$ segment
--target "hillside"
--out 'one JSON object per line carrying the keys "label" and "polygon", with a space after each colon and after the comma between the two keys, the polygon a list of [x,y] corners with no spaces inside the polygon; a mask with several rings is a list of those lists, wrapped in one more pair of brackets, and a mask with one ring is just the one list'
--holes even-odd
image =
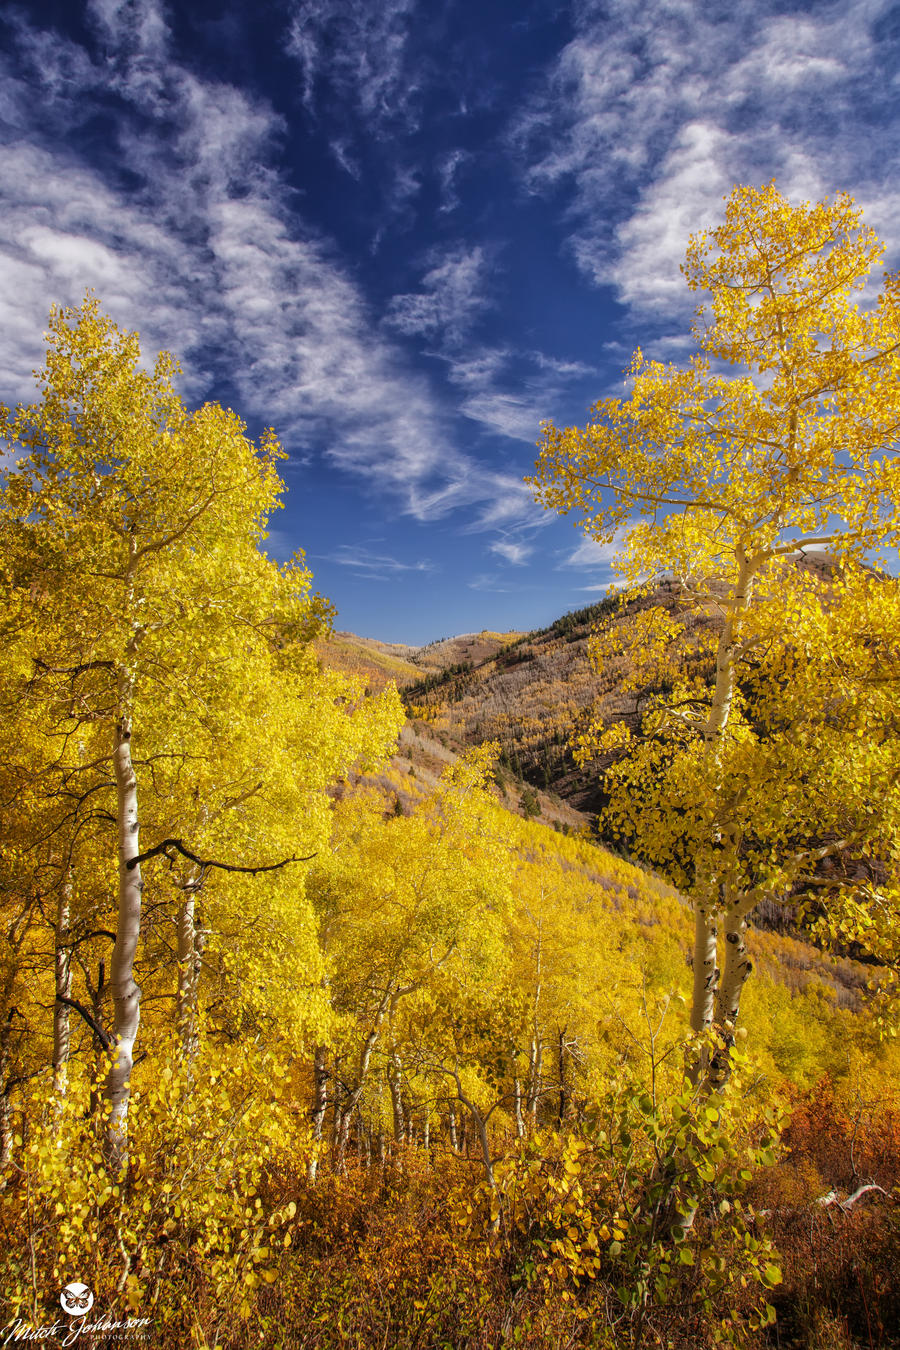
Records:
{"label": "hillside", "polygon": [[[588,638],[600,626],[616,626],[637,610],[659,603],[672,610],[678,606],[678,587],[665,581],[654,591],[621,605],[617,595],[562,616],[548,627],[527,633],[486,631],[442,639],[420,648],[382,642],[339,631],[317,644],[322,663],[362,677],[374,692],[393,680],[401,690],[411,723],[405,734],[406,759],[415,771],[433,772],[435,762],[489,740],[501,745],[500,781],[513,808],[574,829],[591,823],[602,803],[595,769],[579,769],[574,763],[568,744],[599,696],[605,716],[634,718],[633,700],[622,697],[619,687],[622,671],[614,666],[599,680],[587,657]],[[696,618],[687,620],[697,628],[708,621]],[[526,809],[519,804],[525,791]]]}
{"label": "hillside", "polygon": [[[565,614],[548,627],[518,636],[511,634],[503,647],[465,665],[428,671],[414,683],[403,685],[404,700],[411,717],[458,750],[493,739],[502,746],[504,767],[533,786],[556,794],[586,818],[594,817],[603,803],[596,765],[583,770],[575,765],[569,746],[571,739],[583,726],[591,709],[597,705],[605,721],[624,720],[636,725],[640,700],[623,694],[624,658],[611,662],[599,677],[588,660],[588,641],[592,633],[617,629],[639,611],[658,605],[680,616],[689,644],[716,623],[715,615],[683,609],[679,585],[665,578],[654,589],[629,599],[614,594],[592,605]],[[824,554],[813,551],[787,561],[786,565],[803,569],[827,588],[834,577],[834,563]]]}
{"label": "hillside", "polygon": [[[605,720],[637,723],[640,699],[621,690],[626,669],[624,656],[610,661],[599,676],[588,659],[588,641],[594,631],[613,631],[630,620],[637,611],[658,605],[678,615],[686,627],[689,652],[717,621],[712,614],[686,612],[681,606],[680,587],[666,579],[650,592],[630,598],[615,595],[560,617],[551,626],[525,634],[467,634],[419,648],[403,648],[339,633],[322,652],[323,660],[354,658],[374,688],[394,677],[401,687],[410,718],[391,768],[391,780],[380,783],[394,792],[398,810],[411,811],[417,786],[433,786],[442,769],[464,750],[490,740],[499,742],[502,752],[497,779],[505,806],[521,817],[538,819],[565,834],[595,830],[597,814],[604,804],[601,765],[576,766],[569,745],[598,705]],[[790,906],[765,904],[756,917],[760,927],[802,937]],[[834,566],[826,555],[813,553],[792,560],[827,590],[834,577]],[[703,676],[706,657],[698,656],[698,672]]]}
{"label": "hillside", "polygon": [[[589,838],[600,799],[596,767],[578,770],[566,743],[598,699],[607,717],[636,718],[634,699],[621,694],[622,668],[614,663],[599,678],[588,661],[587,644],[592,632],[624,623],[635,611],[656,605],[679,610],[679,587],[666,580],[651,592],[623,603],[617,595],[559,617],[551,626],[528,633],[471,632],[416,648],[338,632],[317,644],[322,663],[362,676],[374,692],[393,679],[401,689],[411,717],[400,733],[396,755],[379,772],[350,775],[346,788],[375,788],[395,813],[410,816],[467,748],[498,739],[504,753],[495,776],[497,803],[519,821],[509,825],[523,859],[539,860],[549,876],[559,871],[555,886],[572,870],[588,878],[604,909],[615,911],[626,928],[645,935],[642,960],[647,971],[663,962],[671,979],[690,957],[690,925],[688,905],[674,890],[645,869],[624,862]],[[829,955],[809,944],[781,909],[758,915],[758,928],[747,938],[760,976],[758,991],[751,993],[755,1019],[772,1000],[781,1008],[784,990],[794,1000],[823,999],[828,1025],[832,1016],[859,1007],[868,976],[867,968],[854,961]],[[801,563],[827,586],[834,572],[827,558],[812,554]],[[681,614],[698,631],[715,620]]]}
{"label": "hillside", "polygon": [[346,673],[364,677],[371,689],[378,690],[392,680],[401,688],[416,684],[427,677],[440,676],[452,668],[479,665],[495,656],[506,647],[526,636],[518,632],[500,633],[485,631],[440,639],[421,647],[398,643],[390,643],[358,636],[350,632],[336,631],[318,642],[317,649],[323,663]]}
{"label": "hillside", "polygon": [[[341,630],[318,642],[317,649],[322,664],[362,678],[374,693],[393,681],[421,715],[413,715],[404,730],[388,776],[382,774],[368,780],[393,792],[401,809],[410,809],[418,786],[434,787],[442,772],[462,751],[485,740],[499,739],[505,753],[496,778],[505,807],[524,818],[538,818],[564,833],[589,830],[591,821],[563,780],[558,785],[524,770],[508,740],[492,729],[480,735],[477,711],[471,726],[453,725],[432,712],[443,691],[455,689],[462,683],[469,685],[475,709],[483,686],[489,699],[493,696],[489,683],[492,670],[507,663],[506,653],[520,650],[534,635],[485,631],[441,639],[421,648],[381,642]],[[416,707],[422,689],[429,691]]]}
{"label": "hillside", "polygon": [[[636,600],[621,611],[616,596],[563,616],[547,628],[524,635],[473,666],[431,673],[403,689],[410,716],[459,749],[488,740],[500,741],[504,767],[537,788],[551,790],[584,815],[596,814],[599,803],[595,772],[578,770],[573,761],[568,742],[603,689],[587,658],[588,638],[599,624],[616,624],[636,608],[661,603],[673,608],[678,599],[671,587],[661,586],[653,595]],[[627,715],[629,710],[616,688],[615,671],[606,679],[606,713]]]}
{"label": "hillside", "polygon": [[[522,809],[523,785],[502,770],[495,777],[500,830],[506,836],[519,870],[518,899],[545,891],[571,900],[585,887],[577,908],[582,917],[592,911],[597,922],[615,919],[620,978],[626,951],[644,977],[674,989],[686,984],[692,943],[692,923],[688,901],[651,870],[614,854],[591,837],[584,817],[552,793],[534,790],[535,810]],[[785,996],[793,1002],[790,1020],[801,1023],[817,1010],[819,1047],[837,1064],[840,1051],[842,1013],[860,1011],[871,970],[860,962],[820,950],[795,932],[772,931],[779,926],[765,921],[747,935],[758,978],[752,984],[747,1013],[763,1045],[774,1041],[774,1022],[785,1015]],[[428,731],[408,724],[401,732],[397,754],[381,772],[353,775],[337,795],[352,797],[356,789],[374,789],[383,799],[388,813],[411,817],[459,756]],[[770,1062],[771,1072],[804,1082],[809,1056],[804,1047],[782,1045],[778,1056]],[[596,934],[584,936],[592,955],[593,979],[610,957],[595,948]]]}

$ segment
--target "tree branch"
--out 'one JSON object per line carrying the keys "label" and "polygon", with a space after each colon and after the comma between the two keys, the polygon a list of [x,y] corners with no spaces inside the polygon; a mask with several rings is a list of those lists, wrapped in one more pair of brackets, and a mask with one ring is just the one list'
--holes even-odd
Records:
{"label": "tree branch", "polygon": [[102,1028],[89,1011],[77,1001],[57,993],[57,1001],[77,1012],[92,1030],[100,1041],[105,1051],[110,1052],[114,1047],[112,1039]]}
{"label": "tree branch", "polygon": [[280,869],[289,864],[308,861],[316,857],[316,853],[302,857],[293,856],[271,864],[248,866],[231,864],[215,860],[204,860],[188,849],[180,839],[169,838],[142,853],[126,861],[125,865],[128,870],[132,870],[144,862],[157,855],[164,855],[170,862],[175,861],[171,854],[172,849],[194,863],[204,871],[213,868],[229,872],[255,875]]}
{"label": "tree branch", "polygon": [[114,663],[110,660],[94,660],[82,663],[69,667],[55,667],[51,666],[39,657],[33,657],[33,663],[35,667],[49,674],[65,674],[74,677],[90,670],[101,669],[114,670]]}
{"label": "tree branch", "polygon": [[837,1205],[842,1211],[847,1212],[854,1207],[856,1203],[866,1195],[876,1193],[886,1196],[889,1194],[881,1186],[874,1183],[861,1184],[854,1192],[843,1200],[839,1199],[837,1192],[833,1190],[816,1199],[815,1203],[826,1209],[832,1205]]}

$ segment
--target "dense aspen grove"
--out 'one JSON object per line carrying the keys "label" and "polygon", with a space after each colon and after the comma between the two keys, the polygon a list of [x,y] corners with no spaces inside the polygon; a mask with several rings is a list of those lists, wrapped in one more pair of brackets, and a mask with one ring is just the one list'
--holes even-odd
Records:
{"label": "dense aspen grove", "polygon": [[[142,366],[137,335],[118,330],[94,298],[52,313],[35,403],[0,412],[5,449],[0,526],[0,1282],[7,1344],[132,1341],[157,1347],[390,1348],[795,1346],[821,1350],[900,1345],[900,1052],[897,1048],[900,814],[898,587],[877,550],[897,545],[900,324],[895,277],[863,291],[882,252],[849,199],[792,207],[772,186],[734,189],[721,228],[691,240],[684,275],[705,299],[689,366],[633,360],[629,398],[598,403],[586,429],[545,427],[534,491],[598,540],[622,539],[622,593],[536,637],[482,634],[481,671],[432,649],[425,676],[402,650],[379,656],[383,679],[358,674],[300,555],[280,567],[266,554],[266,527],[283,491],[274,432],[253,443],[233,411],[182,404],[170,355]],[[539,799],[512,772],[548,743],[597,781],[599,833],[541,822]],[[434,739],[437,773],[414,773],[410,747],[449,730],[456,716],[472,748],[457,755]],[[93,1311],[58,1316],[61,1288],[88,1289]],[[536,696],[524,698],[523,665],[547,658]],[[391,675],[403,676],[418,730],[410,726]],[[818,569],[796,563],[807,549],[828,558]]]}

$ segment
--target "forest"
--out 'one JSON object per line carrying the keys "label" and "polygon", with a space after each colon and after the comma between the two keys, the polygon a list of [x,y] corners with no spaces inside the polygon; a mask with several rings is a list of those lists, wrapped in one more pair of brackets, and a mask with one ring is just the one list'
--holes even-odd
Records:
{"label": "forest", "polygon": [[[537,501],[620,550],[621,586],[607,599],[536,634],[484,635],[478,659],[433,651],[426,672],[391,654],[378,680],[352,668],[301,552],[282,566],[267,553],[267,530],[285,492],[275,431],[252,441],[237,414],[212,403],[186,408],[171,354],[143,363],[137,335],[117,328],[95,297],[52,311],[34,403],[0,409],[4,455],[0,485],[0,1277],[4,1343],[305,1348],[796,1347],[821,1350],[900,1345],[900,721],[900,595],[892,567],[900,531],[900,278],[874,275],[884,250],[849,197],[792,205],[772,185],[733,189],[720,227],[691,237],[682,271],[699,304],[690,361],[666,365],[634,353],[625,397],[600,400],[583,428],[544,424],[532,485]],[[564,760],[593,785],[592,828],[544,819],[539,795]],[[432,770],[416,769],[411,744],[430,746]]]}

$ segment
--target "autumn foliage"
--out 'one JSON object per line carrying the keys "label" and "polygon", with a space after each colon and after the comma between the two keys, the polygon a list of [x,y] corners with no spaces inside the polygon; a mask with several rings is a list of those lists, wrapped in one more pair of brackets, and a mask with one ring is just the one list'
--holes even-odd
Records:
{"label": "autumn foliage", "polygon": [[[635,360],[632,400],[602,405],[586,433],[547,431],[540,488],[548,505],[576,507],[601,538],[641,508],[640,550],[681,574],[662,606],[635,594],[602,607],[592,653],[608,695],[628,695],[634,716],[585,718],[586,681],[549,717],[561,743],[579,727],[584,761],[602,749],[607,823],[649,868],[535,819],[538,799],[488,737],[461,758],[433,740],[441,773],[418,778],[392,756],[399,737],[433,738],[440,677],[413,692],[433,722],[406,729],[397,692],[328,666],[330,606],[314,594],[302,557],[278,567],[264,543],[281,490],[274,434],[253,443],[233,412],[183,407],[169,356],[144,370],[135,336],[119,332],[94,302],[53,314],[36,403],[1,415],[8,449],[0,521],[0,647],[6,680],[0,700],[0,1270],[11,1337],[53,1321],[61,1286],[77,1278],[109,1315],[146,1317],[159,1347],[558,1347],[879,1346],[896,1339],[900,1253],[900,1107],[893,993],[897,787],[895,583],[861,565],[865,547],[893,537],[894,462],[883,448],[895,413],[893,280],[867,311],[846,299],[878,252],[848,203],[793,209],[767,189],[735,192],[720,233],[691,243],[687,279],[713,290],[702,355],[684,372]],[[827,587],[783,560],[838,513],[822,486],[840,474],[844,523],[831,541],[839,556]],[[794,904],[792,936],[752,928],[762,902]],[[526,645],[486,634],[498,673],[513,674]],[[767,379],[724,382],[712,365],[740,357]],[[756,254],[794,281],[769,290]],[[584,486],[589,473],[609,475],[606,505]],[[686,476],[692,497],[655,518]],[[716,970],[717,922],[733,947]],[[576,621],[550,635],[558,656]],[[492,731],[513,709],[483,710]],[[459,704],[476,701],[461,667]]]}

